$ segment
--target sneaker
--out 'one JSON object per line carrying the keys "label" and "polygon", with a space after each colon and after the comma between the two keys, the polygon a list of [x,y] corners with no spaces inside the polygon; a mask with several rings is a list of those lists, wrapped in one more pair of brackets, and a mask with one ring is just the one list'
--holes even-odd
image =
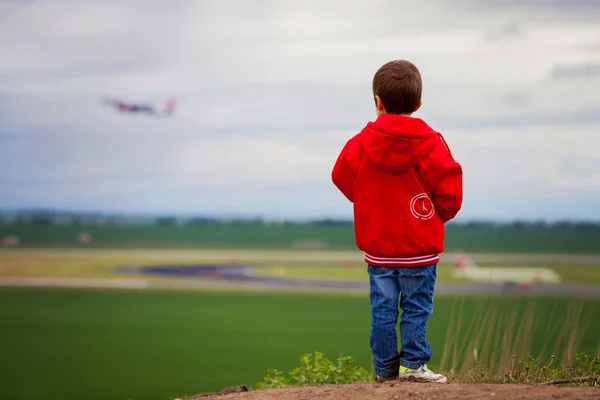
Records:
{"label": "sneaker", "polygon": [[399,375],[397,379],[400,380],[417,382],[446,383],[448,378],[442,374],[438,374],[434,373],[428,369],[426,365],[422,365],[419,369],[411,369],[401,366]]}

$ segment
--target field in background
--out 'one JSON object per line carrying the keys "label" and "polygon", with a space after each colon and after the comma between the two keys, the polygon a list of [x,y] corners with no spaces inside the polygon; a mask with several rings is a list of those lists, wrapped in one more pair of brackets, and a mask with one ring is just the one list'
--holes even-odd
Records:
{"label": "field in background", "polygon": [[[235,384],[253,384],[261,379],[267,367],[288,371],[297,365],[301,353],[320,351],[333,358],[340,354],[354,356],[360,365],[370,369],[369,332],[369,305],[367,295],[156,291],[0,288],[0,304],[11,305],[0,309],[0,353],[3,359],[0,369],[4,384],[0,386],[0,398],[163,399],[206,391],[215,391]],[[471,365],[474,347],[478,349],[478,360],[500,362],[507,368],[511,354],[543,356],[546,361],[554,354],[561,358],[578,350],[594,353],[599,350],[600,299],[513,297],[444,297],[436,298],[434,315],[430,321],[428,335],[434,350],[434,357],[430,365],[458,371]]]}
{"label": "field in background", "polygon": [[[338,355],[351,355],[363,366],[370,370],[369,328],[370,312],[366,289],[345,292],[318,293],[311,288],[302,293],[283,288],[245,292],[244,282],[238,282],[237,291],[206,278],[206,290],[104,289],[0,288],[0,316],[0,352],[2,356],[0,398],[73,398],[160,399],[218,390],[231,385],[257,383],[269,367],[287,372],[298,365],[300,354],[321,351],[334,360]],[[32,278],[93,278],[144,279],[153,283],[178,282],[176,278],[117,273],[114,268],[159,265],[231,264],[248,265],[255,275],[281,278],[368,281],[362,254],[355,249],[352,226],[307,224],[271,225],[259,224],[163,225],[0,225],[0,243],[16,248],[0,249],[0,280]],[[498,365],[506,371],[513,354],[540,356],[547,362],[555,354],[558,362],[578,351],[600,352],[600,298],[559,294],[537,296],[530,294],[467,295],[460,285],[460,294],[437,295],[428,334],[435,353],[429,367],[463,372],[477,360],[488,366]],[[565,283],[600,285],[600,228],[586,227],[448,227],[445,253],[438,269],[438,283],[454,283],[452,252],[459,249],[469,252],[481,266],[550,267],[561,275]]]}
{"label": "field in background", "polygon": [[[237,263],[251,267],[251,272],[256,276],[278,277],[300,279],[314,279],[356,281],[369,281],[362,255],[359,251],[330,252],[316,251],[276,251],[232,249],[226,250],[199,250],[195,251],[179,250],[77,250],[11,249],[0,251],[0,277],[49,277],[72,278],[126,278],[130,276],[115,272],[116,267],[127,266],[222,264]],[[600,284],[600,256],[575,257],[568,263],[569,257],[551,262],[548,257],[542,255],[529,262],[506,262],[480,263],[482,267],[489,266],[508,266],[518,268],[544,267],[554,269],[562,278],[564,283]],[[468,284],[468,281],[456,280],[453,276],[452,254],[443,256],[445,260],[438,267],[438,283],[458,282]],[[501,261],[504,255],[496,255]],[[161,279],[152,275],[151,279]]]}
{"label": "field in background", "polygon": [[[125,248],[242,248],[287,249],[300,246],[323,246],[329,249],[355,249],[353,228],[351,224],[270,224],[260,223],[236,224],[217,223],[205,225],[162,226],[154,225],[57,225],[52,226],[34,225],[0,225],[0,238],[14,236],[19,238],[19,247],[74,247]],[[448,225],[446,233],[446,251],[530,253],[565,253],[600,254],[600,225],[564,227],[558,226],[488,226]],[[76,238],[81,232],[91,235],[92,243],[78,244]]]}

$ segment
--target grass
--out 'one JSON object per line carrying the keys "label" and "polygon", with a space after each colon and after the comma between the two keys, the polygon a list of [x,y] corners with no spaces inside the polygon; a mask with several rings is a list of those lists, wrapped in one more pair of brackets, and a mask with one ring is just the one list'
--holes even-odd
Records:
{"label": "grass", "polygon": [[[254,273],[260,276],[277,276],[291,278],[307,279],[312,278],[338,280],[361,281],[368,281],[368,276],[365,265],[356,263],[351,267],[340,265],[325,264],[306,266],[293,266],[287,267],[279,265],[271,267],[254,268]],[[600,265],[537,264],[506,264],[507,267],[516,268],[548,268],[553,270],[559,274],[563,279],[562,283],[577,283],[600,284]],[[439,264],[437,271],[438,275],[437,282],[459,282],[468,283],[468,281],[462,280],[458,280],[453,277],[453,270],[454,266],[449,264]],[[495,264],[489,267],[503,267],[499,264]],[[485,268],[489,266],[481,263],[480,267]]]}
{"label": "grass", "polygon": [[[578,353],[560,365],[554,363],[555,356],[546,361],[531,356],[521,361],[515,354],[511,358],[510,369],[505,372],[499,367],[486,367],[481,363],[463,373],[445,372],[451,382],[455,382],[475,384],[487,383],[496,384],[508,383],[519,384],[566,384],[574,386],[594,386],[600,374],[600,351],[597,356],[584,353]],[[329,360],[321,351],[314,354],[305,354],[300,357],[300,366],[287,373],[272,369],[267,370],[263,380],[250,387],[252,389],[274,388],[291,385],[348,384],[358,382],[376,383],[374,372],[369,373],[365,368],[356,365],[355,361],[351,356],[339,357],[335,361]]]}
{"label": "grass", "polygon": [[[513,369],[514,355],[524,358],[531,356],[537,359],[548,359],[553,355],[560,362],[570,363],[591,329],[597,331],[600,327],[600,323],[595,321],[597,310],[589,307],[590,300],[583,298],[572,298],[567,301],[557,298],[505,298],[486,303],[469,301],[464,297],[454,297],[448,316],[448,324],[444,350],[438,366],[443,370],[464,375],[473,368],[480,366],[488,370],[496,369],[501,373],[508,373]],[[585,348],[595,355],[600,348],[593,349]]]}
{"label": "grass", "polygon": [[[163,399],[219,390],[228,386],[259,382],[268,368],[289,371],[297,366],[298,355],[320,351],[335,359],[338,355],[353,356],[358,365],[370,370],[369,329],[370,310],[367,295],[324,294],[103,290],[0,288],[0,323],[0,352],[2,356],[0,398],[55,399]],[[479,362],[507,364],[506,354],[557,355],[557,362],[579,350],[595,354],[599,349],[597,333],[600,329],[600,300],[562,297],[444,297],[436,298],[433,316],[429,322],[428,337],[435,353],[429,366],[460,371],[472,367],[473,344],[479,348]]]}
{"label": "grass", "polygon": [[547,384],[553,382],[564,381],[560,384],[567,384],[573,386],[594,386],[600,374],[600,352],[596,355],[581,353],[574,354],[569,360],[561,364],[555,363],[555,356],[543,359],[530,356],[521,361],[517,355],[511,356],[510,368],[494,367],[489,367],[479,364],[465,372],[457,374],[453,373],[447,374],[452,381],[463,383],[483,383],[500,384],[505,383],[528,384]]}
{"label": "grass", "polygon": [[[330,249],[355,249],[353,226],[323,226],[308,224],[286,225],[255,225],[162,226],[85,226],[20,226],[0,225],[0,238],[6,235],[19,235],[23,247],[79,247],[75,240],[76,236],[79,232],[90,232],[93,237],[92,247],[105,248],[249,248],[288,249],[297,241],[318,241],[326,243]],[[600,228],[579,229],[534,227],[526,228],[494,227],[465,227],[449,225],[446,230],[445,245],[448,251],[530,253],[599,254]]]}

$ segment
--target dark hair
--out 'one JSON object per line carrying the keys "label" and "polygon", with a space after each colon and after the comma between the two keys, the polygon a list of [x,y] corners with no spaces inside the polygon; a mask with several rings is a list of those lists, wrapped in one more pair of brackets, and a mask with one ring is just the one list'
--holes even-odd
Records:
{"label": "dark hair", "polygon": [[396,60],[384,64],[376,73],[373,80],[373,96],[379,96],[388,114],[408,114],[412,113],[418,109],[421,100],[422,90],[422,82],[420,72],[413,64],[408,61],[402,60]]}

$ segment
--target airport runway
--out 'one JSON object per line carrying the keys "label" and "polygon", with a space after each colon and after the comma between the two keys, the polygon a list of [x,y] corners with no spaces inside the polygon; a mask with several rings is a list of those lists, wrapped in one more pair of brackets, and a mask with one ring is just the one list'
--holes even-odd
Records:
{"label": "airport runway", "polygon": [[[307,279],[293,279],[281,277],[256,276],[251,273],[251,269],[243,265],[231,265],[223,264],[223,260],[239,259],[245,262],[268,261],[340,261],[363,262],[361,253],[354,251],[306,251],[226,250],[148,250],[42,249],[20,249],[13,252],[24,252],[30,255],[40,255],[57,254],[78,257],[85,256],[123,258],[123,262],[129,257],[166,259],[172,257],[180,262],[196,261],[204,263],[196,265],[132,266],[116,267],[115,271],[123,278],[115,279],[44,278],[0,277],[0,286],[100,287],[113,288],[180,288],[254,290],[348,291],[364,293],[368,293],[368,282]],[[539,294],[589,296],[600,297],[600,287],[581,284],[539,285],[523,288],[493,284],[465,283],[441,283],[436,285],[436,294]],[[475,254],[471,256],[479,262],[504,264],[530,262],[547,263],[595,264],[600,266],[600,256],[596,255],[583,256],[520,254]],[[219,263],[211,266],[203,262],[212,260]],[[450,262],[451,255],[442,256],[443,261]]]}
{"label": "airport runway", "polygon": [[[115,271],[122,274],[167,276],[168,277],[188,277],[194,279],[208,278],[223,281],[252,284],[258,284],[262,287],[310,289],[311,288],[368,291],[369,287],[369,282],[334,280],[288,278],[265,276],[257,276],[253,274],[251,268],[241,265],[161,265],[126,267],[117,267]],[[600,286],[591,286],[572,284],[544,284],[534,285],[524,289],[514,285],[467,283],[441,283],[436,285],[436,292],[454,294],[467,292],[473,294],[493,293],[497,294],[516,293],[561,294],[600,296]]]}

